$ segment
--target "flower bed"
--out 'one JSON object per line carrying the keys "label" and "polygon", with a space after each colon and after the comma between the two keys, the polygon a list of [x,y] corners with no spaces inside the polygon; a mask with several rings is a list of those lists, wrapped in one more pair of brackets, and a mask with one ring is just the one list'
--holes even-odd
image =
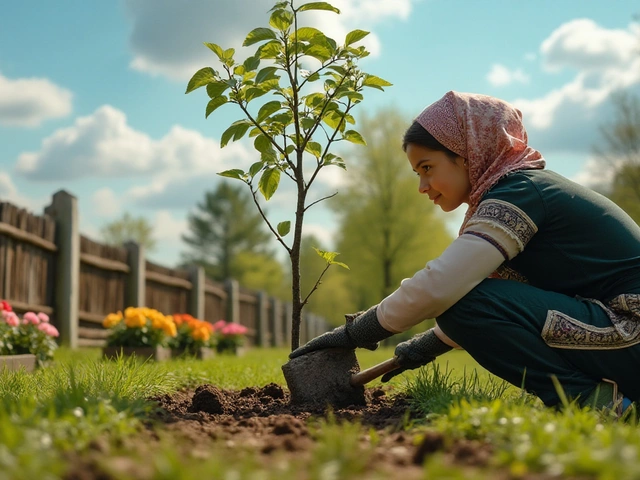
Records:
{"label": "flower bed", "polygon": [[103,349],[103,356],[110,358],[120,355],[135,355],[141,358],[152,358],[156,360],[165,360],[170,358],[171,354],[168,348],[170,340],[178,335],[176,325],[171,316],[166,316],[154,309],[129,307],[124,313],[120,312],[110,314],[103,320],[103,326],[110,330],[106,345]]}
{"label": "flower bed", "polygon": [[197,319],[188,314],[174,314],[173,318],[177,328],[177,335],[169,341],[173,357],[188,356],[203,359],[212,358],[214,355],[217,339],[214,333],[213,325],[208,322]]}
{"label": "flower bed", "polygon": [[245,326],[237,323],[225,322],[223,319],[213,324],[213,329],[217,337],[217,344],[216,349],[218,353],[227,354],[240,355],[244,352],[245,336],[248,330]]}
{"label": "flower bed", "polygon": [[55,340],[59,333],[55,326],[49,323],[49,318],[45,313],[25,312],[21,319],[13,310],[10,304],[5,301],[0,301],[0,370],[6,368],[13,370],[25,367],[30,372],[37,366],[43,366],[53,359],[54,352],[58,345]]}

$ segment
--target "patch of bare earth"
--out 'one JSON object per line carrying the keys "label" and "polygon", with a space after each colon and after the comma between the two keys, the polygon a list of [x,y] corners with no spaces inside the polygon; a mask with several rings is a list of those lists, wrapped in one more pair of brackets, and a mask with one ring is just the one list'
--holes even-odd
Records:
{"label": "patch of bare earth", "polygon": [[[145,424],[146,430],[131,438],[125,439],[121,449],[143,456],[151,454],[161,438],[170,438],[178,453],[186,458],[206,458],[214,452],[220,456],[227,448],[230,454],[240,448],[259,456],[260,464],[267,466],[272,459],[292,458],[297,461],[309,458],[315,445],[313,427],[319,419],[327,418],[329,412],[325,409],[291,405],[288,391],[275,383],[260,387],[251,387],[238,391],[223,390],[213,385],[202,385],[194,391],[183,391],[154,398],[158,407]],[[492,453],[489,445],[471,441],[447,442],[439,433],[427,433],[420,442],[415,442],[415,435],[403,429],[411,414],[407,399],[400,395],[388,396],[383,388],[366,389],[367,405],[333,410],[330,414],[338,421],[359,422],[363,427],[360,442],[364,448],[373,449],[369,470],[389,473],[390,478],[402,478],[406,480],[423,477],[422,465],[428,456],[443,451],[445,462],[474,468],[487,466]],[[67,476],[67,480],[106,480],[126,475],[136,478],[149,478],[148,465],[142,465],[128,457],[118,457],[113,455],[107,442],[96,441],[84,454],[71,454],[69,460],[74,466]],[[377,439],[374,446],[368,433],[371,429],[375,430]],[[102,466],[108,457],[109,474]]]}

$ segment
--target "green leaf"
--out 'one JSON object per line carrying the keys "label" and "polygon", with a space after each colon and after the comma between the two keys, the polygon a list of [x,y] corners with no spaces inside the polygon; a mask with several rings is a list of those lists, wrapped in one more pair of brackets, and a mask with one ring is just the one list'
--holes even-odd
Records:
{"label": "green leaf", "polygon": [[316,120],[314,118],[305,117],[301,118],[300,123],[302,127],[304,130],[308,130],[312,129],[315,125],[316,124]]}
{"label": "green leaf", "polygon": [[332,252],[321,250],[315,247],[313,247],[317,254],[322,258],[330,265],[336,265],[344,267],[342,268],[350,269],[347,265],[341,262],[336,262],[334,258],[340,254],[336,252]]}
{"label": "green leaf", "polygon": [[312,10],[321,10],[330,11],[340,14],[340,10],[337,8],[326,2],[312,2],[300,6],[297,9],[298,12]]}
{"label": "green leaf", "polygon": [[321,105],[325,98],[325,95],[321,93],[316,92],[308,95],[304,98],[304,101],[306,106],[311,108],[315,108]]}
{"label": "green leaf", "polygon": [[218,175],[225,177],[237,179],[242,180],[245,175],[245,171],[238,169],[232,169],[222,172],[218,173]]}
{"label": "green leaf", "polygon": [[315,28],[311,27],[300,27],[295,33],[292,37],[297,41],[309,41],[316,37],[316,36],[320,35],[324,36],[324,34],[319,30]]}
{"label": "green leaf", "polygon": [[260,123],[269,116],[282,108],[281,101],[271,101],[264,104],[260,109],[256,121]]}
{"label": "green leaf", "polygon": [[291,223],[290,221],[284,221],[277,224],[277,230],[278,234],[282,237],[286,236],[290,231]]}
{"label": "green leaf", "polygon": [[218,108],[228,102],[228,100],[226,96],[217,96],[219,97],[215,97],[209,101],[207,105],[206,110],[205,118],[208,118],[209,115]]}
{"label": "green leaf", "polygon": [[233,73],[236,75],[242,76],[245,72],[245,68],[244,65],[238,65],[234,68]]}
{"label": "green leaf", "polygon": [[212,43],[205,42],[204,45],[206,46],[214,52],[218,57],[221,61],[224,61],[224,52],[222,48],[216,44]]}
{"label": "green leaf", "polygon": [[383,91],[383,87],[388,86],[392,86],[391,83],[379,77],[367,74],[363,81],[363,86],[366,86],[376,88]]}
{"label": "green leaf", "polygon": [[364,139],[360,133],[354,130],[348,130],[344,132],[343,137],[344,139],[353,143],[356,144],[366,145],[366,143]]}
{"label": "green leaf", "polygon": [[241,139],[246,133],[249,128],[252,124],[249,122],[244,122],[246,123],[239,124],[237,127],[233,137],[233,141],[236,141]]}
{"label": "green leaf", "polygon": [[345,40],[345,46],[348,46],[359,41],[360,40],[366,37],[370,32],[365,31],[357,29],[348,33]]}
{"label": "green leaf", "polygon": [[282,32],[286,31],[291,25],[293,23],[294,17],[292,13],[286,10],[279,9],[272,12],[269,23],[272,27]]}
{"label": "green leaf", "polygon": [[259,173],[262,168],[263,168],[264,164],[262,161],[260,161],[253,164],[252,164],[249,171],[249,175],[254,178],[256,174]]}
{"label": "green leaf", "polygon": [[243,64],[245,68],[246,71],[249,72],[255,70],[259,67],[260,63],[260,57],[256,55],[257,56],[252,56],[247,58],[244,62]]}
{"label": "green leaf", "polygon": [[258,72],[255,80],[256,84],[259,84],[267,80],[273,79],[276,77],[275,73],[278,69],[275,67],[265,67]]}
{"label": "green leaf", "polygon": [[344,131],[346,121],[343,120],[343,113],[341,112],[331,111],[324,116],[322,120],[331,128],[335,130],[335,129],[339,129],[340,131]]}
{"label": "green leaf", "polygon": [[322,154],[322,147],[320,143],[316,142],[308,142],[306,146],[305,150],[317,158],[319,158]]}
{"label": "green leaf", "polygon": [[347,169],[343,159],[342,158],[330,153],[329,153],[325,155],[323,165],[327,166],[332,165],[337,166],[345,170]]}
{"label": "green leaf", "polygon": [[216,81],[216,74],[214,70],[210,67],[204,67],[196,72],[189,81],[185,94],[187,94],[196,89],[208,84]]}
{"label": "green leaf", "polygon": [[318,44],[312,44],[305,50],[305,54],[314,58],[323,63],[330,59],[333,53],[331,49],[327,46],[322,45]]}
{"label": "green leaf", "polygon": [[224,93],[229,87],[228,83],[221,81],[216,81],[208,84],[206,88],[208,94],[210,98],[218,97]]}
{"label": "green leaf", "polygon": [[274,7],[273,7],[268,11],[273,11],[279,9],[283,9],[287,7],[288,7],[289,3],[288,1],[280,1],[282,2],[277,2]]}
{"label": "green leaf", "polygon": [[242,46],[249,46],[261,41],[268,40],[272,40],[277,38],[275,32],[268,28],[260,27],[256,28],[249,33],[244,41]]}
{"label": "green leaf", "polygon": [[233,48],[229,48],[223,52],[223,58],[226,60],[230,60],[232,59],[235,52],[235,49]]}
{"label": "green leaf", "polygon": [[252,124],[247,120],[238,120],[231,125],[222,135],[220,147],[223,148],[228,144],[231,139],[237,140],[243,136]]}
{"label": "green leaf", "polygon": [[283,48],[280,42],[276,41],[272,41],[262,45],[259,49],[259,57],[262,59],[274,59],[278,57],[283,52]]}
{"label": "green leaf", "polygon": [[259,184],[259,189],[262,194],[267,201],[271,198],[276,191],[278,187],[280,179],[280,170],[276,168],[272,168],[264,171],[260,179]]}

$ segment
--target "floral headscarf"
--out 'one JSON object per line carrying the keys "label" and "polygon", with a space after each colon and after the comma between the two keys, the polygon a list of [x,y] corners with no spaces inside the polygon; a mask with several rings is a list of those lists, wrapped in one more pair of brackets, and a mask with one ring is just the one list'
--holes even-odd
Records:
{"label": "floral headscarf", "polygon": [[468,208],[460,232],[477,208],[483,195],[504,176],[511,172],[527,169],[541,169],[545,167],[545,161],[540,153],[527,145],[527,134],[522,121],[522,113],[516,108],[504,101],[490,96],[449,91],[439,100],[425,108],[415,120],[445,147],[468,161],[471,189]]}

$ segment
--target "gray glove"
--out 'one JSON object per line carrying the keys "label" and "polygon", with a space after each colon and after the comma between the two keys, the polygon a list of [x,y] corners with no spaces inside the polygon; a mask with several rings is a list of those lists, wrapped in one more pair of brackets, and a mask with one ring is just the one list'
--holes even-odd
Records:
{"label": "gray glove", "polygon": [[351,314],[345,315],[347,322],[345,325],[338,327],[311,340],[306,344],[290,353],[289,358],[292,359],[320,349],[331,348],[345,348],[349,349],[360,348],[365,348],[371,350],[375,350],[378,346],[378,342],[389,337],[393,334],[382,327],[378,321],[376,313],[377,309],[377,305],[364,312],[358,312],[358,314]]}
{"label": "gray glove", "polygon": [[396,347],[395,352],[400,368],[384,374],[380,380],[387,383],[390,379],[406,370],[418,368],[431,362],[438,356],[451,350],[453,348],[441,341],[436,335],[434,329],[430,329],[404,342],[399,343]]}

